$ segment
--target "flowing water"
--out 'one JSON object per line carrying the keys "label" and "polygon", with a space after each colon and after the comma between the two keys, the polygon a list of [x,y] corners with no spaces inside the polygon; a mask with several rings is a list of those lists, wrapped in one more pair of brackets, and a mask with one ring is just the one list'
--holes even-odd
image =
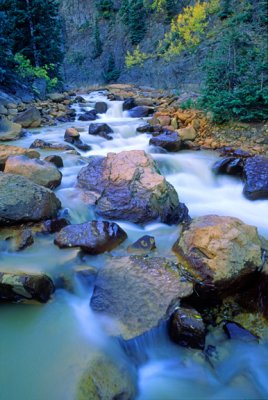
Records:
{"label": "flowing water", "polygon": [[[88,256],[82,255],[75,249],[60,250],[54,245],[52,236],[40,236],[35,239],[34,245],[19,253],[0,253],[0,270],[44,271],[59,281],[64,274],[71,290],[57,290],[51,301],[45,305],[21,304],[1,305],[0,332],[0,400],[71,400],[75,398],[75,388],[78,380],[90,360],[90,356],[96,348],[109,351],[117,360],[124,356],[121,344],[105,335],[98,319],[90,310],[89,303],[91,288],[84,289],[74,278],[72,274],[73,267],[89,265],[99,269],[110,255]],[[213,400],[268,399],[268,336],[259,345],[227,341],[221,333],[210,332],[206,342],[221,349],[211,362],[201,352],[182,348],[169,342],[165,328],[161,327],[127,344],[126,351],[132,353],[138,364],[138,382],[139,392],[137,400],[184,400],[209,399]],[[103,93],[94,93],[85,97],[88,103],[75,106],[78,114],[93,107],[96,101],[106,101],[109,107],[107,113],[100,116],[99,122],[107,122],[114,129],[113,140],[109,141],[99,137],[89,136],[87,132],[89,122],[76,122],[33,130],[25,137],[11,144],[27,147],[37,138],[53,142],[62,142],[66,128],[72,126],[81,128],[81,139],[92,146],[92,150],[83,153],[84,158],[90,155],[105,155],[109,152],[119,152],[124,150],[141,149],[151,154],[158,164],[162,173],[176,189],[182,202],[186,203],[192,217],[208,214],[228,215],[238,217],[247,223],[257,226],[260,233],[268,239],[268,201],[247,201],[242,194],[243,186],[239,179],[223,176],[217,177],[212,174],[211,167],[217,158],[216,153],[184,151],[177,153],[165,153],[148,146],[149,135],[136,133],[136,128],[147,121],[129,118],[126,112],[122,112],[122,102],[107,100]],[[62,215],[68,216],[72,223],[80,223],[95,217],[93,211],[84,204],[75,187],[77,174],[86,161],[75,155],[58,152],[64,159],[63,180],[56,192],[62,203],[63,208]],[[178,227],[157,223],[153,223],[142,226],[120,221],[119,223],[128,235],[127,241],[113,251],[112,255],[123,255],[127,246],[146,233],[155,236],[158,255],[169,254],[172,245],[178,237]],[[41,151],[42,156],[58,153]]]}

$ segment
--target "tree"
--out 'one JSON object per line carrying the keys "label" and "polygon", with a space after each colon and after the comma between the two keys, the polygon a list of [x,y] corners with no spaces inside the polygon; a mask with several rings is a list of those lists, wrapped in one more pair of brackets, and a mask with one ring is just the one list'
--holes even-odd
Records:
{"label": "tree", "polygon": [[146,16],[146,12],[143,4],[143,0],[132,0],[129,4],[129,10],[128,23],[130,34],[130,38],[133,45],[137,45],[144,37],[146,30],[145,22]]}

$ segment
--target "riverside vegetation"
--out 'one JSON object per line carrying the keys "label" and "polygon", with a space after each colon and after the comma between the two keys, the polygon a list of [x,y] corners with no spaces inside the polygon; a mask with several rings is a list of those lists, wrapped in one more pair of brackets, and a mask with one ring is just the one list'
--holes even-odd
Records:
{"label": "riverside vegetation", "polygon": [[[1,350],[0,377],[2,398],[43,399],[128,399],[147,400],[187,398],[216,399],[266,399],[268,394],[266,378],[268,353],[268,160],[266,41],[266,9],[263,1],[226,1],[123,0],[118,3],[108,0],[76,1],[4,0],[0,4],[0,258]],[[193,73],[194,86],[185,84],[184,78],[193,62],[199,64]],[[153,82],[158,79],[157,89],[134,83],[148,84],[147,68],[154,68]],[[179,64],[183,69],[176,84],[172,75]],[[168,71],[171,75],[161,89],[161,75]],[[85,48],[76,42],[86,35]],[[92,72],[92,78],[84,74],[86,69]]]}

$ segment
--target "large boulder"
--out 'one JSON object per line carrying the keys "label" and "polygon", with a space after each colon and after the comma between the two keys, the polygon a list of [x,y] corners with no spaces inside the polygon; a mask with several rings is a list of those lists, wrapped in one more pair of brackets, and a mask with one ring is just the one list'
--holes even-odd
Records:
{"label": "large boulder", "polygon": [[29,158],[38,158],[40,157],[40,153],[34,150],[31,150],[15,146],[5,145],[0,145],[0,171],[3,171],[7,160],[10,156],[19,155],[25,155]]}
{"label": "large boulder", "polygon": [[17,156],[12,156],[7,159],[5,166],[4,172],[12,174],[22,175],[39,185],[44,186],[48,188],[53,189],[60,185],[62,177],[61,173],[54,164],[38,159],[31,159],[23,155]]}
{"label": "large boulder", "polygon": [[123,103],[123,111],[131,110],[132,109],[137,106],[136,102],[134,98],[130,98],[126,99]]}
{"label": "large boulder", "polygon": [[54,291],[54,285],[51,279],[47,276],[43,274],[35,274],[19,272],[16,273],[0,272],[0,302],[15,302],[27,300],[36,300],[43,303],[47,302]]}
{"label": "large boulder", "polygon": [[0,119],[0,141],[7,141],[16,140],[20,138],[21,136],[22,127],[20,124],[11,122],[7,119],[3,118],[4,119]]}
{"label": "large boulder", "polygon": [[172,152],[176,152],[180,150],[181,148],[181,140],[177,132],[167,131],[166,131],[156,136],[151,138],[149,142],[149,144],[163,148],[168,151]]}
{"label": "large boulder", "polygon": [[193,289],[192,284],[185,279],[181,274],[176,265],[164,258],[157,257],[151,258],[140,256],[131,256],[129,257],[115,258],[107,262],[99,271],[91,300],[91,307],[94,311],[114,319],[114,324],[108,323],[107,328],[110,334],[122,336],[126,340],[131,339],[144,333],[157,326],[162,322],[168,320],[177,305],[179,299],[190,295]]}
{"label": "large boulder", "polygon": [[234,217],[225,217],[214,215],[208,215],[191,220],[191,224],[185,226],[179,238],[174,245],[173,249],[177,256],[180,262],[193,276],[197,282],[196,289],[200,294],[206,294],[218,292],[220,294],[228,293],[233,290],[237,290],[247,279],[253,273],[262,265],[262,258],[261,241],[256,228],[246,224]]}
{"label": "large boulder", "polygon": [[98,352],[91,355],[91,359],[88,367],[79,381],[76,396],[76,400],[131,400],[136,398],[137,390],[133,374],[131,372],[128,365],[124,359],[115,360],[109,355]]}
{"label": "large boulder", "polygon": [[60,202],[52,191],[34,183],[24,176],[2,173],[0,173],[0,225],[6,225],[26,222],[31,221],[37,221],[56,217],[58,210],[61,206]]}
{"label": "large boulder", "polygon": [[115,223],[106,221],[91,221],[86,223],[70,225],[63,228],[60,232],[56,234],[55,240],[55,244],[62,248],[79,247],[86,252],[90,254],[99,254],[111,250],[116,247],[126,239],[127,235],[124,230],[120,228],[120,226]]}
{"label": "large boulder", "polygon": [[179,223],[186,216],[185,209],[179,202],[177,194],[175,190],[158,171],[155,163],[151,157],[141,150],[135,150],[131,151],[124,151],[118,154],[112,153],[108,153],[107,157],[95,157],[89,158],[89,162],[87,166],[81,169],[78,175],[78,186],[90,195],[95,195],[96,201],[96,212],[103,217],[110,219],[126,220],[137,223],[145,223],[152,220],[158,219],[162,222],[169,223]]}
{"label": "large boulder", "polygon": [[222,158],[215,162],[212,167],[212,171],[216,174],[225,174],[237,176],[242,176],[244,165],[243,159],[239,158],[231,157],[225,157],[227,158]]}
{"label": "large boulder", "polygon": [[83,114],[81,114],[78,118],[78,120],[83,121],[92,121],[98,119],[97,113],[95,109],[93,110],[88,111]]}
{"label": "large boulder", "polygon": [[109,135],[114,132],[113,131],[110,127],[110,126],[105,123],[93,123],[89,125],[89,129],[88,132],[90,135],[99,136],[104,138],[108,140],[110,140],[113,138]]}
{"label": "large boulder", "polygon": [[268,199],[268,158],[261,156],[255,156],[246,159],[244,167],[244,176],[245,184],[243,192],[246,197],[251,200],[264,199]]}
{"label": "large boulder", "polygon": [[41,123],[41,115],[39,111],[36,107],[32,107],[24,111],[15,117],[14,122],[19,124],[24,128],[32,128],[39,127]]}

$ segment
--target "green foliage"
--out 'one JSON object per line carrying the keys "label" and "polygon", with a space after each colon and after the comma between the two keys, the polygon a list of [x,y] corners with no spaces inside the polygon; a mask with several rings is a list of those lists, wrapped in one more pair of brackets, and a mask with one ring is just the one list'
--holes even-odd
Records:
{"label": "green foliage", "polygon": [[140,51],[140,49],[139,45],[138,45],[132,54],[128,51],[127,50],[127,54],[125,58],[125,63],[127,68],[129,69],[133,67],[134,66],[143,66],[144,62],[150,57],[149,55]]}
{"label": "green foliage", "polygon": [[34,79],[37,78],[44,78],[47,84],[48,90],[50,90],[54,88],[58,84],[58,80],[57,77],[51,78],[49,76],[49,72],[54,70],[54,66],[53,64],[47,65],[42,66],[44,67],[36,67],[32,66],[31,61],[21,54],[17,53],[14,57],[14,60],[16,64],[16,70],[19,76],[24,79],[28,80],[29,83],[34,84]]}
{"label": "green foliage", "polygon": [[190,98],[186,100],[180,104],[180,108],[184,110],[189,109],[195,108],[197,104],[196,103],[193,99]]}
{"label": "green foliage", "polygon": [[[261,7],[253,8],[244,7],[228,18],[224,20],[224,24],[210,53],[205,64],[206,79],[201,102],[202,107],[212,112],[216,121],[223,122],[232,118],[237,118],[243,121],[261,120],[268,118],[268,81],[267,58],[267,35],[263,16],[259,17],[261,11]],[[245,19],[245,10],[247,15]],[[251,16],[247,13],[251,12]]]}
{"label": "green foliage", "polygon": [[146,32],[146,10],[144,6],[143,0],[123,0],[119,12],[121,16],[124,23],[128,26],[129,30],[129,34],[131,41],[132,45],[137,45],[143,39]]}
{"label": "green foliage", "polygon": [[[39,0],[1,0],[0,5],[0,14],[5,15],[5,23],[1,25],[0,34],[1,40],[6,42],[7,53],[1,61],[1,64],[11,60],[15,54],[19,53],[29,59],[32,65],[36,67],[42,67],[46,65],[54,64],[54,69],[48,71],[51,78],[58,76],[61,62],[62,61],[60,24],[58,14],[59,5],[57,0],[51,0],[47,1]],[[11,61],[9,72],[10,74],[13,65]]]}
{"label": "green foliage", "polygon": [[108,60],[108,63],[104,73],[103,72],[103,77],[106,83],[110,83],[115,82],[117,81],[120,75],[120,70],[116,68],[114,56],[111,53]]}
{"label": "green foliage", "polygon": [[110,19],[113,15],[113,1],[111,0],[98,0],[97,4],[97,8],[100,16],[101,17],[105,19]]}

